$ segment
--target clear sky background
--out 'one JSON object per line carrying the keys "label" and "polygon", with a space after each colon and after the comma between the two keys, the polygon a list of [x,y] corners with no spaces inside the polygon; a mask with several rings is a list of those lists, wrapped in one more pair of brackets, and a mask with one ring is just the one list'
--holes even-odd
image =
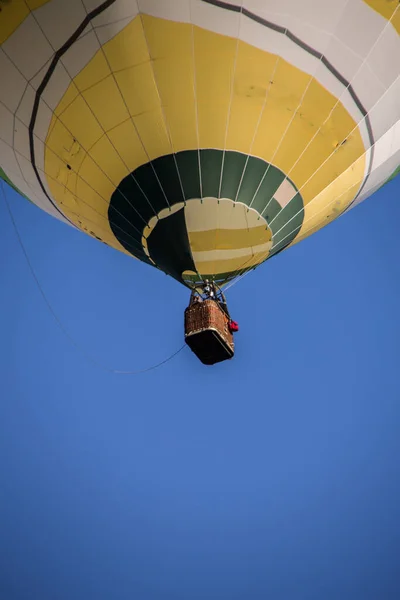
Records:
{"label": "clear sky background", "polygon": [[[250,600],[398,600],[400,596],[400,328],[399,317],[400,295],[400,177],[338,221],[254,271],[228,293],[231,314],[240,323],[235,360],[206,368],[187,350],[156,371],[132,377],[109,374],[87,362],[60,332],[36,288],[19,247],[4,202],[0,201],[0,398],[0,600]],[[183,312],[189,292],[167,276],[59,223],[8,189],[8,197],[28,251],[47,296],[69,332],[83,348],[112,369],[141,369],[164,359],[183,344]]]}

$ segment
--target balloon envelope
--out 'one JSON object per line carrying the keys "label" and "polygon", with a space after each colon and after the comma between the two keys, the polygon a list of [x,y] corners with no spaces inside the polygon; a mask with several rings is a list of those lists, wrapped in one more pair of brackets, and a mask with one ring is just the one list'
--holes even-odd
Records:
{"label": "balloon envelope", "polygon": [[26,0],[0,0],[0,176],[45,211],[115,248],[159,268],[189,286],[208,277],[222,285],[311,234],[372,194],[398,171],[400,163],[400,6],[397,0],[252,0],[234,1],[200,0]]}

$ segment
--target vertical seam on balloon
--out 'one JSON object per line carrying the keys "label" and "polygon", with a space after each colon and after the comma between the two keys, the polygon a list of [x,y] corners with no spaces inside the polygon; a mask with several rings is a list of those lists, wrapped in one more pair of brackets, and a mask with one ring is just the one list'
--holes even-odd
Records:
{"label": "vertical seam on balloon", "polygon": [[[356,200],[364,186],[371,172],[374,154],[374,149],[375,143],[360,156],[367,155],[369,149],[369,158],[370,158],[367,169],[367,173],[365,174],[355,197],[350,205]],[[333,111],[340,102],[340,98],[344,95],[344,91],[342,91],[334,106],[331,110],[328,116],[300,155],[286,175],[285,180],[287,178],[306,151],[322,127],[330,117]],[[383,28],[380,34],[354,75],[353,80],[367,61],[368,58],[390,24],[389,20]],[[299,189],[299,193],[330,158],[337,152],[341,145],[340,143],[327,158]],[[360,125],[365,119],[365,114],[363,117],[346,137],[349,137]],[[274,218],[271,223],[282,213],[283,208]],[[272,197],[263,211],[265,211],[272,199]],[[393,18],[397,10],[396,8],[392,16]],[[292,202],[293,198],[287,203],[289,204]],[[378,102],[383,98],[386,92],[385,93]],[[347,85],[350,87],[351,83]]]}
{"label": "vertical seam on balloon", "polygon": [[[77,172],[72,170],[77,176],[105,202],[108,207],[109,204],[106,199],[96,190],[81,176]],[[69,192],[89,208],[98,214],[108,222],[107,218],[96,210],[93,206],[89,204],[72,192]],[[0,99],[0,104],[4,106],[7,111],[19,122],[25,127],[25,125],[20,118],[12,113],[4,103]],[[29,161],[29,158],[25,156],[22,152],[17,151],[12,147],[2,138],[0,138],[11,150],[18,153],[23,158]],[[140,234],[143,233],[138,229],[121,213],[115,209],[119,213],[121,217],[125,219],[129,225],[133,228]],[[53,149],[47,146],[47,149],[56,157],[61,161],[63,160]],[[117,225],[114,222],[110,221],[112,223],[133,240],[136,242],[132,236]],[[53,177],[45,173],[42,169],[38,168],[44,175],[59,184],[59,182]],[[35,132],[34,135],[41,143],[46,144]],[[21,171],[21,168],[18,162],[19,167]],[[25,181],[29,187],[28,182]],[[36,197],[34,193],[32,194]]]}
{"label": "vertical seam on balloon", "polygon": [[[346,88],[355,103],[364,117],[365,124],[370,142],[368,167],[360,187],[355,197],[346,210],[349,210],[359,197],[369,178],[372,171],[375,144],[374,137],[368,112],[362,104],[350,83],[339,73],[326,57],[322,55],[321,61],[328,69]],[[318,55],[317,51],[306,44],[288,30],[280,26],[274,24],[245,9],[243,13],[252,20],[273,30],[285,35],[295,43],[314,56]],[[201,0],[204,2],[228,10],[238,11],[239,7],[219,0]],[[398,6],[393,13],[389,22],[390,23],[399,8]],[[368,149],[364,154],[368,156]]]}
{"label": "vertical seam on balloon", "polygon": [[[288,177],[318,134],[321,130],[323,126],[329,119],[335,109],[340,104],[340,99],[347,90],[351,87],[351,83],[348,83],[348,87],[340,94],[329,114],[298,157],[286,175],[285,180]],[[368,154],[368,149],[370,153],[370,159],[368,163],[367,172],[364,177],[360,187],[354,199],[351,204],[356,200],[366,183],[372,169],[375,143],[373,143],[361,156]],[[372,131],[369,119],[367,121],[365,114],[356,125],[346,137],[347,139],[360,125],[365,120],[369,136],[372,135]],[[320,169],[338,150],[341,144],[340,143],[328,157],[318,168],[314,173],[299,189],[299,191],[305,186]],[[369,56],[385,31],[386,25],[375,43],[353,77],[354,78],[366,62]],[[280,211],[273,220],[277,218],[282,211]],[[360,103],[356,105],[360,108]]]}
{"label": "vertical seam on balloon", "polygon": [[[90,105],[76,84],[74,79],[69,72],[62,60],[63,55],[59,57],[58,62],[62,65],[70,79],[72,85],[74,85],[77,92],[93,116],[103,134],[95,143],[97,143],[105,135],[129,174],[129,169],[125,162],[120,155],[117,149],[102,126],[99,120],[92,109]],[[116,185],[114,183],[104,170],[100,166],[89,154],[90,149],[85,149],[81,146],[84,150],[86,154],[93,162],[110,182],[112,185]],[[140,217],[145,222],[140,214],[125,195],[119,190],[119,192],[124,198],[129,205]],[[48,43],[52,47],[51,43],[43,29],[33,14],[32,15],[34,19]],[[55,116],[69,132],[73,138],[72,134],[65,125],[58,115]],[[150,206],[152,206],[146,195],[137,183],[141,192],[146,199]],[[78,176],[84,162],[82,162],[77,172]],[[96,36],[97,40],[100,45],[97,35]]]}
{"label": "vertical seam on balloon", "polygon": [[138,3],[138,0],[136,0],[143,31],[145,41],[149,57],[152,74],[162,114],[171,149],[181,189],[182,193],[182,198],[185,206],[186,205],[186,201],[182,182],[176,158],[176,154],[174,148],[171,135],[163,105],[161,96],[157,80],[152,62],[149,45],[141,12],[140,11]]}
{"label": "vertical seam on balloon", "polygon": [[193,72],[193,83],[195,106],[196,130],[197,139],[198,155],[199,181],[200,187],[200,194],[201,204],[203,201],[202,174],[201,165],[200,140],[198,110],[197,88],[196,69],[195,50],[194,29],[194,25],[192,15],[192,0],[189,0],[189,11],[191,24],[192,50]]}
{"label": "vertical seam on balloon", "polygon": [[[312,83],[316,79],[315,76],[318,70],[318,66],[310,77],[310,79],[303,93],[298,106],[296,108],[291,119],[288,124],[276,149],[271,159],[270,164],[260,183],[250,204],[251,206],[262,184],[265,177],[266,177],[271,164],[274,160],[277,153],[298,112],[300,110],[306,95]],[[319,62],[323,64],[323,54],[315,51],[308,46],[306,47],[307,51],[311,53]],[[274,195],[272,194],[261,213],[261,217],[269,207],[273,199]],[[297,43],[298,39],[297,37],[290,34],[290,36],[286,34],[288,38]],[[281,208],[277,215],[272,219],[270,225],[272,225],[273,221],[281,214],[284,208]],[[288,178],[289,173],[293,170],[294,166],[285,174],[284,180],[285,182]],[[305,150],[303,150],[301,156],[304,154]],[[298,162],[299,158],[298,158],[295,164]],[[288,204],[294,199],[292,198]],[[274,239],[274,233],[272,239]],[[348,4],[349,0],[347,0]],[[336,104],[338,104],[338,100]]]}
{"label": "vertical seam on balloon", "polygon": [[[317,58],[321,57],[322,62],[333,75],[338,78],[343,85],[349,86],[349,82],[340,74],[326,57],[313,48],[308,45],[299,38],[290,32],[287,28],[280,26],[257,15],[244,7],[243,14],[251,20],[276,32],[284,35],[300,47]],[[220,0],[199,0],[205,3],[230,11],[237,12],[240,7]],[[368,112],[364,107],[352,87],[347,87],[352,98],[362,113],[362,114],[366,116],[366,122],[368,122]],[[373,133],[370,127],[368,127],[371,136],[370,138],[371,146],[373,143]]]}
{"label": "vertical seam on balloon", "polygon": [[[106,0],[104,3],[92,11],[86,18],[74,33],[54,55],[46,74],[35,94],[35,98],[29,129],[29,139],[30,145],[31,163],[42,190],[51,203],[61,215],[65,218],[75,227],[76,227],[62,212],[47,192],[39,175],[36,165],[35,154],[35,150],[33,138],[33,132],[36,122],[41,95],[46,87],[57,64],[60,56],[62,56],[65,52],[78,38],[92,18],[96,16],[113,4],[117,0]],[[32,11],[31,15],[35,15]]]}
{"label": "vertical seam on balloon", "polygon": [[[69,190],[72,195],[82,203],[95,212],[109,224],[111,224],[123,232],[127,236],[133,240],[133,242],[138,243],[132,236],[113,221],[100,213],[90,204],[76,194]],[[76,171],[72,170],[77,176],[80,179],[93,191],[97,194],[100,199],[104,201],[107,207],[109,206],[109,202],[96,190]],[[45,141],[40,138],[34,131],[33,136],[39,140],[50,152],[62,162],[64,161],[53,149],[46,145]],[[5,105],[3,101],[0,100],[0,104],[10,113],[13,119],[13,123],[16,120],[26,127],[22,120]],[[18,159],[16,158],[17,163],[23,179],[30,189],[30,195],[38,200],[38,205],[40,206],[41,201],[31,189],[29,184],[26,180],[21,169]],[[126,216],[116,209],[114,209],[129,225],[141,235],[142,233]],[[2,138],[0,139],[15,153],[30,162],[30,159],[21,152],[17,152],[14,147],[12,147]],[[57,180],[38,167],[38,171],[41,171],[45,177],[52,179],[55,183],[60,184]],[[80,228],[65,217],[65,219],[69,221],[74,228],[81,230]],[[35,91],[31,83],[25,78],[27,84],[26,89],[29,86]],[[47,108],[51,109],[45,100],[41,98],[41,100]],[[80,216],[76,213],[70,210],[70,212],[78,217]],[[23,101],[24,94],[21,98],[19,105]],[[68,128],[63,125],[68,132],[72,135]],[[60,120],[57,115],[54,115],[58,121]],[[101,171],[101,167],[94,161],[99,168]],[[93,222],[85,217],[85,220]],[[140,243],[137,247],[141,248]],[[18,67],[13,63],[16,69]],[[21,75],[23,77],[22,72]]]}
{"label": "vertical seam on balloon", "polygon": [[[111,223],[122,231],[136,243],[137,242],[130,234],[115,223],[97,211],[94,206],[93,206],[80,197],[75,193],[70,190],[68,190],[74,197],[102,218],[108,223]],[[100,199],[104,201],[107,207],[109,206],[109,202],[76,171],[72,170],[72,172],[76,174],[78,178],[82,180],[91,190],[97,194]],[[141,236],[142,233],[125,215],[116,209],[114,209],[128,224],[131,227],[137,231]],[[52,176],[44,172],[43,169],[38,168],[46,177],[51,179],[58,184],[60,183]],[[53,149],[47,146],[47,149],[62,162],[62,159]],[[35,132],[34,136],[43,143],[44,143]],[[71,212],[79,217],[80,214]],[[20,153],[23,158],[29,159]],[[85,220],[91,221],[86,216]],[[19,121],[21,120],[17,117]]]}
{"label": "vertical seam on balloon", "polygon": [[[235,201],[236,203],[238,197],[245,174],[248,164],[250,156],[262,118],[268,99],[270,90],[272,86],[274,76],[281,57],[278,54],[276,59],[272,73],[269,78],[269,81],[263,103],[256,126],[248,153],[239,184]],[[243,265],[233,272],[233,275],[226,279],[225,281],[231,281],[237,277],[240,272],[243,268]],[[271,240],[272,238],[272,230],[267,222],[268,228],[271,232]],[[250,209],[250,206],[247,207],[247,213]],[[246,267],[248,261],[245,264]]]}
{"label": "vertical seam on balloon", "polygon": [[[101,44],[96,30],[92,23],[90,22],[99,45],[99,49],[102,53],[105,59],[110,70],[110,73],[118,90],[122,100],[126,108],[127,112],[130,117],[131,121],[145,153],[148,159],[150,165],[168,206],[169,208],[169,203],[167,197],[156,172],[152,161],[147,151],[144,143],[140,135],[136,125],[133,117],[130,112],[128,105],[116,78],[102,44]],[[136,183],[154,212],[154,214],[158,219],[158,216],[146,195],[136,180],[135,179],[135,183]],[[136,5],[138,9],[138,7],[136,1]],[[83,5],[83,0],[81,0]],[[139,17],[140,15],[138,11]],[[133,177],[132,172],[131,175]]]}
{"label": "vertical seam on balloon", "polygon": [[[0,49],[6,57],[13,65],[18,73],[19,73],[26,83],[24,91],[20,99],[16,111],[19,108],[27,90],[28,86],[32,86],[18,67],[13,60],[11,56],[10,57],[1,45]],[[22,170],[19,162],[17,158],[15,149],[13,144],[12,150],[23,180],[28,186],[30,188],[29,184],[26,180]],[[70,223],[74,227],[76,226],[71,222],[65,216],[52,201],[48,196],[46,192],[44,192],[46,196],[49,200],[51,204],[61,216],[64,219]],[[16,112],[12,113],[13,117],[13,143],[14,145],[15,116]],[[0,101],[3,106],[6,106],[2,101]],[[32,194],[37,198],[38,198],[35,193]],[[31,159],[26,159],[31,163]],[[6,109],[9,110],[7,106]]]}
{"label": "vertical seam on balloon", "polygon": [[[321,62],[323,62],[324,55],[303,42],[286,28],[280,26],[276,26],[272,23],[261,18],[258,18],[247,10],[246,14],[255,21],[283,34],[293,42],[301,47]],[[281,139],[276,149],[250,203],[249,208],[250,208],[264,180],[268,173],[281,144],[294,120],[298,110],[300,109],[306,94],[314,78],[314,74],[310,78],[310,79],[304,91],[299,104],[295,110],[291,119],[285,130]],[[272,220],[267,224],[272,234],[271,240],[272,244],[265,258],[259,264],[268,258],[268,255],[273,252],[274,234],[271,226],[273,222],[282,212],[283,207]],[[274,197],[274,192],[262,211],[260,217],[265,213]],[[240,268],[241,272],[251,259],[248,259]],[[256,267],[253,265],[243,271],[246,273]],[[288,173],[284,173],[284,181],[289,180]],[[297,226],[289,235],[289,236],[296,232]],[[347,0],[346,7],[349,2],[351,0]],[[298,195],[296,193],[292,200]],[[314,73],[319,69],[316,68]]]}
{"label": "vertical seam on balloon", "polygon": [[243,180],[247,167],[249,159],[251,155],[254,144],[262,118],[266,106],[268,101],[269,95],[273,82],[278,65],[281,58],[278,54],[272,72],[269,76],[269,80],[264,99],[260,112],[254,133],[250,145],[249,150],[239,184],[235,200],[236,203],[240,191]]}
{"label": "vertical seam on balloon", "polygon": [[[335,149],[324,161],[313,174],[302,186],[297,189],[299,193],[315,175],[338,150],[341,144],[339,144]],[[375,141],[374,144],[365,150],[365,152],[359,157],[356,159],[358,160],[363,156],[370,154],[371,158],[368,169],[368,176],[372,170],[372,160],[374,153]],[[354,76],[355,77],[366,62],[370,54],[382,36],[386,28],[391,23],[388,21],[375,43]],[[386,89],[384,93],[374,105],[371,110],[372,111],[381,101],[399,78],[398,76],[395,81]],[[365,185],[366,183],[366,176],[364,176],[361,186],[352,202],[349,206],[354,202]],[[359,128],[360,124],[367,118],[364,116],[349,133],[346,138]],[[286,177],[288,176],[300,159],[308,147],[309,143],[288,173]],[[274,218],[271,223],[283,212],[281,210]],[[336,106],[340,101],[340,97],[335,105]],[[398,9],[391,15],[394,16]],[[326,120],[327,120],[332,113],[332,110]],[[292,201],[293,199],[289,201],[288,206]]]}
{"label": "vertical seam on balloon", "polygon": [[[336,197],[332,200],[319,211],[318,211],[317,215],[324,211],[325,209],[347,193],[353,186],[355,184],[351,184],[344,192],[342,192],[340,196]],[[304,211],[304,208],[294,215],[291,218],[286,224],[285,222],[284,228],[291,221],[302,211]],[[278,245],[282,244],[282,243],[285,239],[291,235],[292,235],[295,230],[295,229],[284,237]],[[303,222],[303,224],[311,220],[316,216],[314,214],[313,216],[308,218],[307,220]],[[302,235],[306,236],[307,232],[311,230],[313,228],[308,228]],[[353,163],[345,170],[347,171],[352,168],[352,167],[354,163]],[[341,214],[344,214],[348,209],[348,207],[342,211]],[[276,253],[278,253],[283,250],[286,246],[284,246]],[[315,197],[309,204],[312,204],[316,199]],[[337,178],[336,179],[328,185],[332,185]],[[370,149],[366,150],[364,154],[366,154],[369,150]],[[278,234],[283,228],[283,227],[277,232]],[[374,142],[375,145],[378,142]],[[328,224],[333,221],[330,221]],[[353,161],[356,162],[358,161]],[[288,242],[291,243],[293,242]]]}
{"label": "vertical seam on balloon", "polygon": [[[8,111],[11,113],[13,122],[12,142],[12,146],[7,145],[10,147],[14,155],[15,160],[18,166],[21,176],[31,193],[30,187],[26,179],[20,163],[18,159],[17,154],[23,155],[15,150],[15,132],[16,130],[15,125],[16,119],[16,115],[21,105],[22,101],[24,97],[29,84],[27,80],[24,91],[22,94],[14,113],[12,111]],[[4,52],[3,47],[2,49],[4,54],[10,59],[14,66],[16,66],[9,56]],[[39,197],[34,193],[33,194],[34,198],[39,201]],[[0,103],[4,106],[3,102]],[[4,139],[2,141],[6,143]]]}
{"label": "vertical seam on balloon", "polygon": [[[243,4],[243,0],[241,0],[240,10],[238,12],[238,29],[236,43],[235,54],[233,64],[233,71],[231,76],[230,89],[230,94],[227,117],[226,118],[225,134],[224,139],[224,147],[222,155],[221,169],[218,194],[217,204],[216,208],[217,218],[215,241],[215,256],[217,256],[218,221],[218,215],[221,196],[222,184],[224,174],[225,160],[227,144],[228,133],[231,115],[235,80],[240,38],[241,20]],[[230,229],[233,217],[233,211],[236,203],[234,202],[231,209],[231,215],[229,221],[229,225],[225,228]],[[215,265],[217,261],[214,257],[213,266],[213,274],[215,271]]]}
{"label": "vertical seam on balloon", "polygon": [[[137,241],[126,231],[119,226],[108,216],[108,218],[101,214],[90,204],[89,204],[80,197],[69,190],[72,195],[82,203],[105,219],[108,224],[114,226],[122,231],[136,243]],[[73,171],[90,189],[94,191],[97,196],[103,200],[109,209],[110,204],[110,200],[106,200],[96,189],[80,175],[79,171]],[[143,233],[123,214],[118,210],[114,208],[114,209],[140,236]],[[138,215],[145,225],[146,223],[138,211],[130,202],[122,191],[118,189],[118,192]],[[82,149],[110,182],[114,185],[112,181],[96,161],[90,157],[88,151],[82,147]],[[45,141],[40,140],[39,136],[33,132],[33,135],[37,137],[61,162],[65,162],[60,156],[47,146]],[[55,117],[62,125],[69,134],[74,137],[72,133],[59,117],[60,116],[54,114]],[[53,112],[45,100],[41,97],[41,101]],[[103,138],[106,134],[100,124],[99,125],[103,132]],[[70,221],[69,221],[75,228],[80,229],[80,228]],[[138,184],[139,188],[145,198],[146,196]],[[45,178],[49,176],[43,171]],[[29,82],[27,83],[33,88],[32,84]],[[89,110],[93,113],[89,105]],[[55,181],[55,178],[50,177]],[[113,233],[112,228],[110,233]],[[78,88],[78,95],[80,92]],[[46,37],[44,33],[42,34]],[[151,206],[150,201],[149,204]]]}
{"label": "vertical seam on balloon", "polygon": [[[283,133],[281,138],[272,156],[268,166],[256,190],[250,203],[249,207],[251,207],[258,192],[262,184],[267,176],[269,171],[280,148],[298,112],[301,107],[305,97],[311,85],[314,80],[314,75],[311,75],[306,87],[300,99],[299,103],[293,112],[293,114]],[[263,214],[267,209],[273,197],[273,194],[270,199],[267,203],[260,215],[260,218]]]}
{"label": "vertical seam on balloon", "polygon": [[[107,207],[111,204],[96,190],[81,176],[79,172],[73,171],[83,182],[87,185],[105,202]],[[123,192],[119,189],[119,194],[124,198],[131,207],[138,215],[140,217],[144,224],[146,224],[145,221],[137,210],[130,202]],[[114,209],[128,224],[140,234],[141,233],[137,227],[119,211],[116,209]],[[100,166],[94,159],[90,157],[93,162],[110,182],[114,185],[112,181]],[[69,47],[67,44],[76,40],[75,33],[61,48],[66,48],[63,52],[64,54]],[[74,137],[72,133],[61,120],[58,115],[54,115],[57,119],[73,138]],[[90,23],[92,18],[94,18],[103,11],[99,11],[95,10],[97,11],[92,11],[83,22],[85,23],[89,16],[96,12],[96,14],[89,19],[88,23]],[[105,3],[104,10],[113,4],[117,0],[109,0]],[[90,209],[95,210],[94,207],[87,203],[81,198],[79,196],[79,201],[87,205]],[[104,217],[106,221],[108,220],[110,225],[111,223],[120,229],[122,229],[114,223],[110,218],[106,219],[106,217]],[[62,162],[66,162],[52,150],[50,149],[53,154]],[[51,75],[54,71],[59,59],[58,59],[56,64],[54,64],[53,68],[49,77],[46,83],[47,84],[49,80]],[[41,100],[51,111],[51,109],[47,103],[43,98],[40,98],[40,102]],[[30,135],[33,141],[33,135],[40,139],[34,132],[32,129],[32,134],[30,131]],[[143,195],[147,200],[150,206],[151,206],[150,202],[148,201],[147,197],[141,189],[139,185],[138,186]],[[76,229],[81,229],[78,227],[66,217],[65,217]],[[40,183],[41,183],[41,179],[38,175],[38,171],[36,168],[35,173]],[[53,63],[55,57],[53,57],[50,67],[46,75],[48,74]],[[99,125],[105,136],[106,133],[99,123]],[[89,156],[88,152],[82,147],[83,150],[87,156]],[[47,40],[47,38],[40,26],[39,22],[38,25],[42,31]],[[45,142],[41,140],[47,149],[48,147]],[[56,207],[56,209],[64,216],[62,212]],[[130,237],[133,237],[126,232],[124,233]],[[30,86],[34,89],[31,83],[28,82]],[[93,113],[93,112],[89,105],[89,110]],[[82,25],[78,29],[81,31]],[[81,95],[80,90],[77,88],[80,95]],[[44,85],[43,92],[46,86]],[[74,83],[71,77],[70,78],[73,83]],[[46,178],[48,176],[44,173]],[[78,197],[76,194],[75,196],[77,199]],[[84,7],[84,8],[86,12],[86,7]],[[87,26],[86,24],[83,29]],[[63,54],[59,57],[61,58]],[[76,85],[75,83],[75,87],[78,87]],[[94,114],[95,119],[97,119]],[[33,163],[32,162],[32,166],[34,166]],[[155,212],[153,208],[151,209]],[[48,197],[48,194],[45,195]],[[36,89],[35,92],[37,94]],[[36,164],[35,162],[35,168]],[[97,7],[100,8],[102,7]],[[36,19],[35,20],[37,23]],[[39,87],[38,90],[39,92]],[[129,115],[129,110],[128,113]],[[36,116],[35,119],[36,121]],[[34,124],[33,127],[34,129]],[[53,202],[52,203],[54,206]]]}
{"label": "vertical seam on balloon", "polygon": [[231,77],[230,94],[228,109],[228,113],[226,119],[225,133],[224,140],[224,147],[223,152],[220,178],[218,196],[218,201],[221,197],[221,192],[225,159],[225,157],[227,142],[228,132],[230,120],[232,106],[232,102],[234,91],[234,83],[236,74],[236,70],[237,60],[239,48],[242,8],[243,0],[241,0],[241,6],[239,12],[238,10],[239,15],[238,32],[236,40],[236,44],[234,60],[233,65],[233,72]]}
{"label": "vertical seam on balloon", "polygon": [[[192,0],[189,0],[189,13],[191,25],[191,37],[193,72],[193,88],[194,98],[195,116],[196,126],[197,148],[198,167],[199,173],[200,201],[201,205],[203,202],[203,196],[202,173],[201,163],[200,142],[199,122],[198,113],[197,83],[196,76],[195,42],[194,29],[194,25],[192,15]],[[202,281],[201,276],[197,268],[196,262],[193,260],[198,278],[200,282]]]}
{"label": "vertical seam on balloon", "polygon": [[[296,36],[286,29],[284,31],[284,35],[293,42],[301,47],[313,56],[318,59],[319,63],[327,67],[328,61],[324,60],[324,54],[315,50],[308,45],[304,43]],[[301,107],[308,90],[311,84],[314,79],[320,65],[319,65],[311,76],[308,84],[301,98],[298,106],[295,110],[291,119],[271,159],[270,163],[272,163],[287,133],[295,118],[298,111]],[[260,188],[265,176],[266,176],[269,168],[268,168],[256,191],[250,204],[251,206],[257,193]],[[261,217],[268,208],[273,198],[273,193],[261,213]],[[271,223],[282,213],[283,207],[274,218]],[[288,179],[288,174],[292,171],[293,167],[285,175],[284,181]],[[344,78],[340,77],[339,81],[343,82]],[[346,5],[347,6],[350,0],[347,0]],[[337,72],[335,69],[334,76]],[[274,236],[273,234],[272,240],[273,242]],[[291,200],[287,203],[290,204]],[[297,164],[298,159],[295,164]],[[305,150],[301,155],[302,156]]]}
{"label": "vertical seam on balloon", "polygon": [[[247,9],[243,9],[243,14],[255,22],[286,36],[297,45],[309,53],[318,58],[320,57],[322,62],[327,68],[347,89],[350,95],[362,114],[365,116],[365,122],[371,147],[374,148],[374,138],[370,121],[366,110],[359,99],[354,89],[347,80],[343,77],[326,57],[310,46],[306,44],[300,39],[285,28],[277,25],[253,13]],[[206,3],[212,5],[228,10],[237,12],[240,7],[218,0],[200,0]],[[366,184],[371,171],[373,159],[373,150],[371,154],[367,172],[361,187],[353,201],[354,203],[357,198]],[[396,9],[391,18],[395,15]]]}
{"label": "vertical seam on balloon", "polygon": [[[303,221],[303,225],[325,210],[329,206],[335,202],[341,197],[345,195],[353,186],[355,184],[352,184],[339,196],[335,198],[314,215],[310,217],[305,221]],[[226,288],[227,290],[234,285],[240,280],[244,278],[254,267],[248,269]],[[271,259],[272,258],[277,255],[284,250],[287,246],[295,241],[294,239],[285,245],[284,245],[275,253],[271,255]],[[284,240],[291,236],[296,231],[297,227],[296,227],[279,242],[278,246],[284,242]],[[304,208],[294,215],[292,216],[290,220],[285,223],[284,227],[300,214],[300,212],[304,211]],[[312,228],[308,228],[307,230],[302,233],[302,236],[307,237],[308,232],[312,230]],[[342,211],[339,216],[340,216],[346,213],[351,205]],[[264,262],[270,257],[266,256],[257,266],[261,265]],[[345,170],[347,171],[353,167],[353,163]],[[313,203],[317,199],[315,198],[310,201],[309,205]],[[370,149],[367,149],[364,154],[367,154]],[[328,185],[332,185],[337,178],[332,182]],[[373,143],[376,145],[379,141],[379,140]],[[329,221],[326,225],[327,225],[333,221]],[[277,233],[283,229],[282,227]]]}
{"label": "vertical seam on balloon", "polygon": [[[156,76],[153,68],[151,56],[150,49],[141,12],[139,8],[139,1],[141,0],[136,0],[136,3],[140,17],[141,22],[145,41],[149,57],[152,74],[159,101],[160,107],[163,117],[165,128],[166,129],[173,158],[180,185],[184,206],[186,206],[186,199],[180,172],[179,170],[175,152],[165,112],[162,104],[162,100],[159,89]],[[189,241],[188,246],[193,265],[195,265],[195,263],[191,247]],[[169,205],[170,211],[172,207]],[[186,225],[186,219],[185,221],[185,227]],[[164,195],[166,196],[166,192]]]}
{"label": "vertical seam on balloon", "polygon": [[[325,56],[315,49],[308,45],[286,28],[278,25],[259,16],[244,7],[242,13],[253,21],[287,37],[297,45],[316,58],[321,59],[323,63],[334,76],[339,79],[340,82],[347,87],[349,86],[349,82],[342,76]],[[205,3],[230,11],[238,12],[241,7],[218,0],[199,0]],[[354,101],[362,113],[366,116],[367,112],[352,87],[348,89]]]}

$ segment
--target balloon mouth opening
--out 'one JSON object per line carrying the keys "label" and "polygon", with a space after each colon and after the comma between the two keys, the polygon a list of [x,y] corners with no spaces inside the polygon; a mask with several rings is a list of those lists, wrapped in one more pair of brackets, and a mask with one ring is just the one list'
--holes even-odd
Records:
{"label": "balloon mouth opening", "polygon": [[236,274],[232,274],[232,276],[228,278],[226,276],[210,275],[203,275],[199,273],[192,271],[186,271],[182,273],[182,280],[187,287],[193,290],[197,291],[201,290],[208,284],[213,284],[217,286],[217,288],[221,288],[225,286],[237,276]]}

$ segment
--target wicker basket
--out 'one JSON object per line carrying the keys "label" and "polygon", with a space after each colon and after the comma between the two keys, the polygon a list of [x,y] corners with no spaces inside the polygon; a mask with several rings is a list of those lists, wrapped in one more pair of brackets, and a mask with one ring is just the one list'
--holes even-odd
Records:
{"label": "wicker basket", "polygon": [[227,315],[215,300],[208,299],[201,302],[192,302],[185,311],[185,341],[203,364],[211,365],[232,358],[234,354],[234,345],[233,336],[229,329],[229,319]]}

